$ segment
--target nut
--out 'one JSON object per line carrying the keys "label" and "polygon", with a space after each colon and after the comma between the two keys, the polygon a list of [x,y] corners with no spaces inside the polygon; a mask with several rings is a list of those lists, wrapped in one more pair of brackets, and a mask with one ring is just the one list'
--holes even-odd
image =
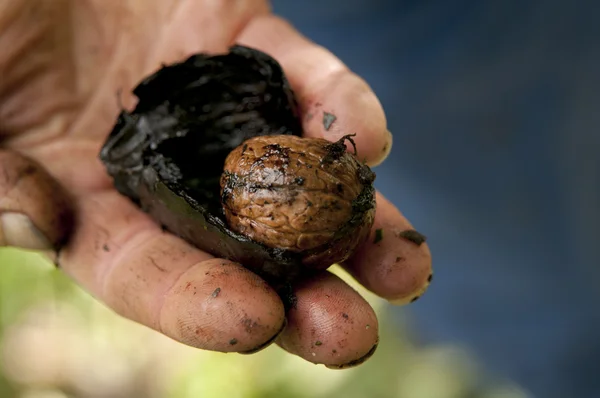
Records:
{"label": "nut", "polygon": [[226,219],[231,229],[271,248],[287,250],[302,254],[302,264],[311,268],[322,269],[336,263],[345,261],[367,237],[374,221],[375,209],[375,197],[373,185],[376,176],[368,167],[357,160],[356,156],[346,151],[345,141],[349,140],[354,145],[349,135],[334,143],[318,138],[304,138],[286,135],[274,135],[251,138],[235,149],[226,158],[224,171],[221,177],[221,199]]}

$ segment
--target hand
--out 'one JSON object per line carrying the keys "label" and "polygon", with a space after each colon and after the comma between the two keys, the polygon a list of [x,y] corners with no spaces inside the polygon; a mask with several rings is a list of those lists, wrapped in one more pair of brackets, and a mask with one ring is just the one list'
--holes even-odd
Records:
{"label": "hand", "polygon": [[[373,310],[361,296],[329,271],[296,286],[297,306],[285,314],[282,302],[271,288],[242,266],[199,251],[173,235],[163,232],[152,220],[114,190],[97,155],[120,110],[117,92],[127,108],[136,102],[130,91],[141,79],[165,64],[182,60],[193,53],[224,51],[235,42],[259,49],[275,57],[282,64],[301,104],[306,135],[334,140],[353,132],[360,154],[373,166],[383,161],[393,144],[382,108],[371,89],[328,51],[305,39],[286,22],[271,14],[266,0],[134,1],[87,0],[74,2],[31,0],[3,3],[0,8],[0,171],[0,245],[55,251],[57,265],[94,296],[125,317],[145,325],[183,343],[202,349],[229,352],[254,352],[274,341],[282,348],[309,361],[337,368],[361,362],[373,352],[378,340],[378,323]],[[400,212],[378,193],[376,222],[369,240],[344,267],[368,289],[391,302],[406,303],[423,293],[431,277],[431,260],[427,244],[418,245],[400,237],[398,232],[413,228]],[[323,110],[338,116],[328,131],[323,126]]]}

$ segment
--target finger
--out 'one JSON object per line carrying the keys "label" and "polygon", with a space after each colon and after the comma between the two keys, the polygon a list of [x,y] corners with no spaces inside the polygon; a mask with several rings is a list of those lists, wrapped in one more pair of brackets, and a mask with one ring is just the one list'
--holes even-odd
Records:
{"label": "finger", "polygon": [[271,342],[283,327],[285,315],[283,305],[276,293],[260,278],[238,264],[215,258],[194,248],[175,236],[165,232],[127,200],[114,191],[79,198],[77,232],[68,248],[61,252],[58,264],[83,286],[121,315],[159,331],[180,342],[202,349],[226,352],[244,352],[256,350]]}
{"label": "finger", "polygon": [[64,244],[72,226],[72,215],[67,194],[58,183],[40,166],[31,160],[11,151],[5,150],[0,150],[0,246],[10,246],[25,249],[48,251],[57,250]]}
{"label": "finger", "polygon": [[409,303],[419,298],[427,289],[432,279],[431,253],[427,244],[422,239],[426,238],[417,233],[409,222],[395,207],[378,192],[376,196],[377,208],[375,220],[370,236],[353,257],[343,265],[365,288],[397,305]]}
{"label": "finger", "polygon": [[[258,15],[267,15],[271,10],[269,2],[265,0],[240,1],[236,0],[221,0],[219,1],[207,1],[185,2],[174,7],[172,3],[166,7],[173,7],[173,14],[163,23],[163,28],[153,46],[157,50],[158,64],[163,63],[168,64],[182,60],[196,53],[201,52],[217,53],[226,51],[234,42],[237,35],[248,22],[252,18]],[[148,10],[147,3],[139,3],[140,10]],[[161,17],[165,15],[159,11],[157,14]]]}
{"label": "finger", "polygon": [[238,37],[238,43],[259,49],[269,54],[278,60],[284,69],[292,87],[296,94],[303,114],[303,127],[307,136],[321,137],[335,142],[344,135],[356,133],[355,141],[357,145],[359,158],[372,166],[379,164],[388,156],[392,145],[392,136],[387,129],[386,120],[381,104],[366,82],[350,71],[341,61],[328,51],[305,38],[288,23],[273,15],[254,18]]}
{"label": "finger", "polygon": [[336,276],[328,272],[324,272],[298,284],[294,289],[295,303],[288,312],[288,324],[277,339],[277,344],[287,351],[313,363],[326,365],[328,367],[340,369],[359,365],[372,356],[378,344],[378,322],[374,311],[366,301],[358,293]]}

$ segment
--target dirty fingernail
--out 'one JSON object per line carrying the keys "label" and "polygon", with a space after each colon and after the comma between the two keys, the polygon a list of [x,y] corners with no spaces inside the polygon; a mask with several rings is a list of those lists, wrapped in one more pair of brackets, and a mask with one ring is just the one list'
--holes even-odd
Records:
{"label": "dirty fingernail", "polygon": [[282,326],[278,332],[271,338],[264,343],[260,345],[253,349],[247,351],[241,352],[239,353],[245,355],[249,355],[257,353],[268,347],[273,343],[276,341],[276,340],[281,334],[285,329],[287,325],[287,318],[284,318],[284,320]]}
{"label": "dirty fingernail", "polygon": [[0,215],[0,246],[9,246],[32,250],[52,250],[53,246],[48,239],[33,223],[29,217],[21,213],[7,212]]}
{"label": "dirty fingernail", "polygon": [[360,358],[352,361],[348,363],[339,365],[326,365],[327,368],[332,369],[340,370],[355,367],[362,364],[367,361],[367,360],[373,356],[378,346],[378,343],[376,343],[367,354]]}
{"label": "dirty fingernail", "polygon": [[381,149],[380,155],[377,157],[371,162],[370,166],[373,167],[380,165],[388,157],[391,152],[393,144],[393,137],[392,133],[388,130],[386,132],[386,138],[382,148]]}
{"label": "dirty fingernail", "polygon": [[416,301],[426,292],[430,285],[433,278],[433,273],[430,273],[426,280],[419,289],[414,294],[396,299],[387,300],[393,305],[401,306],[412,303]]}

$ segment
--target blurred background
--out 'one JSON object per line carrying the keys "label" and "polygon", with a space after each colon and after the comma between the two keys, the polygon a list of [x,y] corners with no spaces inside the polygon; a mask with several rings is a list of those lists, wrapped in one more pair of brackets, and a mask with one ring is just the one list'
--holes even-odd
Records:
{"label": "blurred background", "polygon": [[286,355],[275,346],[250,357],[198,352],[120,318],[89,297],[36,255],[9,249],[0,249],[0,398],[264,397],[525,398],[599,398],[600,390],[600,226],[600,3],[591,1],[532,0],[528,1],[273,0],[274,10],[291,21],[310,38],[330,49],[374,88],[386,111],[395,142],[389,160],[377,169],[377,185],[430,240],[436,277],[427,294],[407,308],[393,308],[354,284],[376,308],[382,323],[382,342],[374,358],[358,368],[340,372],[314,366]]}
{"label": "blurred background", "polygon": [[0,398],[338,398],[388,397],[407,398],[528,398],[527,394],[512,381],[488,375],[466,349],[447,343],[421,344],[409,318],[400,314],[392,314],[385,303],[362,289],[337,267],[333,270],[366,297],[376,310],[381,324],[381,342],[375,355],[363,365],[349,370],[333,370],[314,365],[292,356],[275,346],[253,355],[223,354],[197,350],[180,344],[144,327],[119,317],[75,286],[50,264],[36,255],[3,248],[0,252],[0,389]]}

